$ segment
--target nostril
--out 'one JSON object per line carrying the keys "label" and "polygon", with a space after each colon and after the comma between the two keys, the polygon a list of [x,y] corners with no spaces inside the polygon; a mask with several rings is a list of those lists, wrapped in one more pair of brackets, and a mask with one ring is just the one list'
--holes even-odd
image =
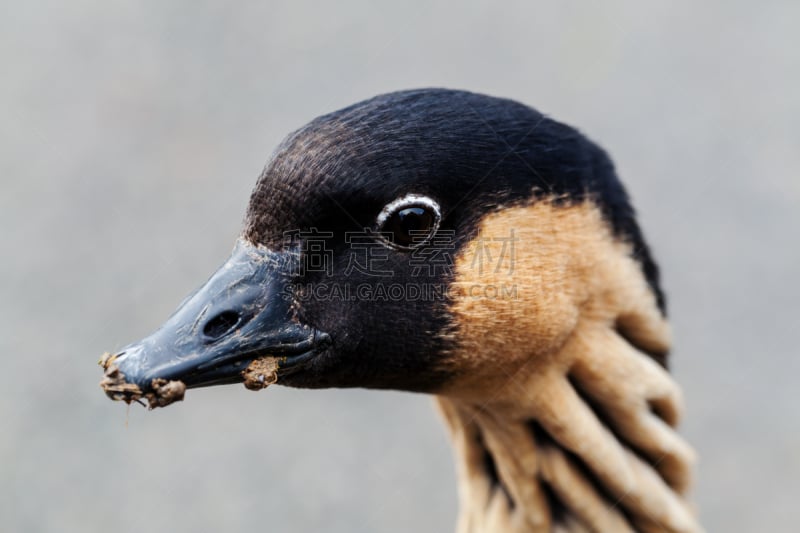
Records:
{"label": "nostril", "polygon": [[241,318],[238,312],[230,310],[224,311],[211,318],[205,325],[203,329],[203,333],[209,340],[216,340],[228,333],[239,323]]}

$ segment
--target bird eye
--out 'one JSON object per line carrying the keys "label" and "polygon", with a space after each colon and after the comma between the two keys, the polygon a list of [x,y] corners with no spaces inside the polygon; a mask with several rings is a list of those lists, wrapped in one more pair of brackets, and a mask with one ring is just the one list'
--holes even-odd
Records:
{"label": "bird eye", "polygon": [[406,195],[386,205],[377,218],[377,231],[386,241],[389,245],[399,249],[412,249],[420,246],[429,240],[438,227],[441,216],[438,204],[433,200],[427,197],[418,195]]}

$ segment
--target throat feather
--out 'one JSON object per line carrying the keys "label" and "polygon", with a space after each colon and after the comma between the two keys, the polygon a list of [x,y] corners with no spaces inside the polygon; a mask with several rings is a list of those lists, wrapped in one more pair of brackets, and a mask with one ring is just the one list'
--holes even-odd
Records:
{"label": "throat feather", "polygon": [[[567,377],[555,385],[545,385],[538,377],[508,384],[517,392],[483,402],[439,396],[438,403],[450,430],[457,457],[461,514],[458,533],[581,531],[646,531],[691,532],[700,530],[684,497],[693,456],[691,450],[670,426],[639,397],[598,399],[593,388],[583,386],[582,377]],[[615,405],[616,401],[640,406],[641,412],[634,416]],[[547,394],[527,394],[528,386],[547,389]],[[650,362],[649,370],[664,371],[658,364]],[[645,370],[638,380],[650,381]]]}

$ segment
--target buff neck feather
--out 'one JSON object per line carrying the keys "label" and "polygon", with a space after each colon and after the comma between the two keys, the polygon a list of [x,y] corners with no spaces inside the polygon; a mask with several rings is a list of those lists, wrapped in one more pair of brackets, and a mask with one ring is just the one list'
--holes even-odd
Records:
{"label": "buff neck feather", "polygon": [[627,244],[613,238],[596,207],[589,203],[570,207],[543,204],[505,210],[486,223],[478,241],[482,247],[511,227],[525,247],[516,251],[514,270],[478,271],[470,260],[476,250],[467,249],[457,261],[457,282],[461,285],[528,281],[513,294],[513,300],[474,299],[466,289],[450,308],[457,327],[458,346],[448,362],[464,375],[436,398],[449,428],[456,453],[460,504],[459,533],[576,532],[702,532],[685,494],[690,484],[694,452],[675,430],[682,407],[681,390],[657,359],[665,357],[670,345],[670,329]]}

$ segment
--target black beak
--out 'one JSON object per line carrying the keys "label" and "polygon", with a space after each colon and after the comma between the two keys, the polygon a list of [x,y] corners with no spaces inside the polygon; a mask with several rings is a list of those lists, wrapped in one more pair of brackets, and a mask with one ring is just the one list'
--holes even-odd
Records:
{"label": "black beak", "polygon": [[[248,366],[255,361],[267,361],[274,374],[273,383],[278,375],[298,370],[331,343],[328,335],[292,319],[290,282],[296,269],[296,256],[290,252],[272,252],[239,239],[230,258],[205,284],[185,300],[164,325],[147,338],[127,346],[116,354],[104,357],[101,362],[106,370],[106,377],[101,384],[112,399],[131,401],[147,395],[151,405],[163,405],[182,398],[184,385],[189,388],[231,383],[246,382]],[[179,391],[167,385],[176,382]],[[181,397],[166,398],[170,394]]]}

